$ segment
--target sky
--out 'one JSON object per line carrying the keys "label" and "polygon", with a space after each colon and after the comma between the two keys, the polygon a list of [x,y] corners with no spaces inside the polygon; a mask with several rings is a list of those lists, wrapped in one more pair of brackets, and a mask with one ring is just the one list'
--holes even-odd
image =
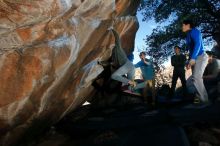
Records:
{"label": "sky", "polygon": [[137,16],[139,23],[139,28],[136,34],[135,43],[134,55],[134,59],[133,63],[135,64],[136,63],[140,60],[139,58],[139,54],[142,50],[146,48],[146,44],[144,40],[146,37],[146,35],[150,35],[151,34],[153,29],[157,27],[157,24],[152,20],[142,22],[144,21],[142,21],[143,17],[141,13],[140,12],[140,11],[137,12]]}
{"label": "sky", "polygon": [[[142,51],[146,51],[144,50],[148,47],[147,46],[144,40],[146,37],[146,35],[150,35],[152,33],[153,29],[160,25],[160,26],[167,25],[169,21],[159,24],[154,21],[153,19],[148,21],[141,21],[143,20],[143,16],[140,11],[137,12],[137,16],[139,23],[139,28],[136,34],[135,43],[135,48],[133,54],[134,54],[134,58],[133,63],[135,64],[140,61],[139,54]],[[168,66],[170,65],[170,61],[168,58],[168,61],[163,65]]]}

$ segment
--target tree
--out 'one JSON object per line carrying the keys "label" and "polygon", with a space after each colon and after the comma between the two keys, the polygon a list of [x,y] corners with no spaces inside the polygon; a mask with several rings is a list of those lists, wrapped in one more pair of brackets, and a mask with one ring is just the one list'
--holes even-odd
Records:
{"label": "tree", "polygon": [[220,0],[142,0],[140,5],[140,9],[144,17],[144,22],[150,19],[154,19],[158,23],[169,22],[167,26],[158,27],[153,30],[152,34],[146,37],[145,42],[149,47],[147,51],[156,61],[159,66],[170,56],[173,51],[173,47],[176,45],[184,46],[185,39],[185,34],[182,33],[181,28],[181,24],[184,19],[193,19],[203,34],[203,37],[205,41],[205,44],[207,44],[214,40],[215,40],[218,46],[220,46]]}

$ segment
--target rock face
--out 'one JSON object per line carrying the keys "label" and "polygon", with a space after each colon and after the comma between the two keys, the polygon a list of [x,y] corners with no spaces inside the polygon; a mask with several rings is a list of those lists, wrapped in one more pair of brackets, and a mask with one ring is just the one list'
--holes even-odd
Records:
{"label": "rock face", "polygon": [[114,22],[116,30],[121,34],[122,46],[127,53],[133,50],[135,34],[138,28],[138,23],[135,15],[139,4],[139,0],[45,0],[37,0],[33,1],[27,0],[1,0],[0,3],[0,145],[13,145],[27,135],[34,135],[34,131],[43,129],[47,126],[56,122],[68,113],[83,103],[94,91],[91,85],[92,82],[103,70],[102,66],[98,65],[97,61],[106,60],[111,56],[111,52],[114,41],[113,35],[107,30]]}

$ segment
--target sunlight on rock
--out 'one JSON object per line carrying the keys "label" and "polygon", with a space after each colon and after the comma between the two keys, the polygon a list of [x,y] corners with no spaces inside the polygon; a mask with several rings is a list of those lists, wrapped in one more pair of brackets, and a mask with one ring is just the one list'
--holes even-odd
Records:
{"label": "sunlight on rock", "polygon": [[[0,7],[0,83],[0,145],[13,145],[25,135],[29,128],[39,125],[38,130],[43,129],[58,121],[68,113],[81,106],[82,103],[89,104],[86,100],[93,94],[94,90],[91,84],[103,70],[102,66],[96,64],[99,59],[106,60],[111,56],[111,46],[115,44],[112,34],[107,30],[115,21],[115,28],[119,33],[122,39],[122,45],[126,52],[130,53],[134,47],[134,40],[136,32],[138,28],[138,22],[135,15],[139,1],[127,0],[120,1],[108,0],[35,0],[36,1],[22,0],[15,1],[9,0],[0,0]],[[32,132],[38,132],[37,130]]]}

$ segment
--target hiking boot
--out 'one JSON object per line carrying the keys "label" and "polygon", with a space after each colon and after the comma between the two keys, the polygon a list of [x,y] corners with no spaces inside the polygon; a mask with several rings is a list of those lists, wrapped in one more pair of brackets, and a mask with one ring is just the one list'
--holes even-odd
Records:
{"label": "hiking boot", "polygon": [[193,102],[195,104],[200,104],[201,102],[199,98],[195,98]]}
{"label": "hiking boot", "polygon": [[193,100],[193,104],[198,105],[202,104],[201,103],[201,101],[198,94],[196,94],[198,93],[194,94]]}
{"label": "hiking boot", "polygon": [[194,99],[194,103],[196,106],[200,106],[205,107],[210,105],[211,104],[210,101],[206,100],[208,101],[202,101],[200,100],[198,95],[196,95],[196,97]]}

